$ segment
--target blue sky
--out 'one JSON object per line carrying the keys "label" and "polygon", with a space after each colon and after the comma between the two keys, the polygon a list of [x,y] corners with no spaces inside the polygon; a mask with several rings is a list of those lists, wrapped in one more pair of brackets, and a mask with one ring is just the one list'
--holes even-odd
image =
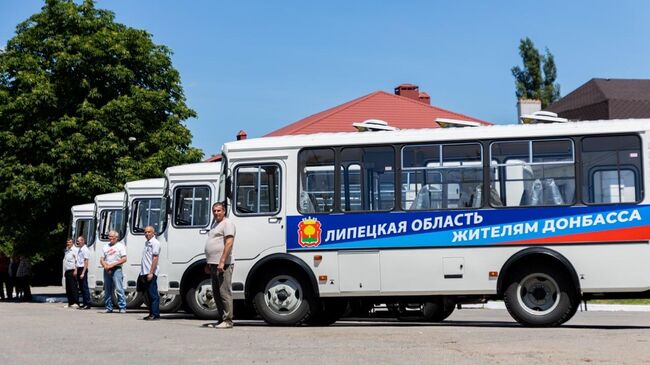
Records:
{"label": "blue sky", "polygon": [[[199,115],[186,123],[194,135],[193,144],[209,155],[217,153],[224,142],[232,140],[241,128],[251,137],[257,137],[307,116],[377,90],[391,92],[399,83],[414,83],[429,94],[433,105],[497,123],[516,123],[514,81],[509,69],[521,62],[518,52],[519,39],[529,36],[541,51],[547,46],[555,57],[563,96],[592,78],[650,78],[650,1],[369,1],[240,1],[98,0],[97,7],[114,11],[117,22],[149,31],[155,42],[172,48],[174,65],[180,72],[188,103]],[[14,35],[16,25],[40,9],[43,3],[35,0],[2,0],[0,4],[0,46]]]}

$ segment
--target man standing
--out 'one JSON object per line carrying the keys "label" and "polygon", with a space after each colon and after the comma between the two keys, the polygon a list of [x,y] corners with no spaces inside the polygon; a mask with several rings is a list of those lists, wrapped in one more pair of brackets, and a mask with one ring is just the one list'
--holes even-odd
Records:
{"label": "man standing", "polygon": [[123,283],[123,278],[122,265],[127,261],[126,248],[122,242],[118,242],[119,234],[115,231],[110,231],[108,235],[109,241],[103,248],[103,254],[99,261],[104,270],[104,300],[106,309],[106,313],[113,313],[112,293],[114,288],[117,295],[119,311],[121,313],[126,313],[126,304]]}
{"label": "man standing", "polygon": [[79,285],[79,289],[81,290],[83,301],[83,305],[80,306],[79,309],[90,309],[91,307],[90,294],[88,284],[88,280],[87,276],[90,251],[86,245],[85,239],[82,235],[77,238],[77,245],[78,249],[76,263],[76,278]]}
{"label": "man standing", "polygon": [[144,228],[144,233],[146,240],[141,261],[141,269],[139,281],[145,283],[146,288],[145,295],[147,295],[149,299],[149,315],[143,318],[143,320],[156,320],[160,319],[159,302],[159,295],[157,285],[158,267],[158,263],[160,251],[160,243],[155,237],[155,232],[153,226],[148,226]]}
{"label": "man standing", "polygon": [[9,270],[8,275],[9,273],[8,287],[7,292],[7,296],[8,300],[12,300],[13,296],[14,289],[15,287],[16,299],[19,299],[19,294],[20,290],[16,276],[19,264],[20,264],[20,260],[18,255],[14,253],[10,259]]}
{"label": "man standing", "polygon": [[226,212],[224,203],[218,202],[212,205],[214,219],[209,232],[205,247],[205,252],[207,264],[206,271],[210,273],[212,284],[213,295],[217,309],[220,322],[215,328],[224,329],[233,328],[233,311],[232,286],[231,286],[233,267],[231,256],[234,242],[235,233],[235,225],[225,216]]}
{"label": "man standing", "polygon": [[9,267],[10,261],[8,257],[4,253],[0,252],[0,300],[5,300],[5,288],[6,286],[7,295],[10,300],[11,298],[10,286],[9,279]]}
{"label": "man standing", "polygon": [[69,238],[66,243],[66,247],[63,262],[63,266],[65,281],[65,286],[68,303],[66,307],[71,308],[76,305],[80,308],[78,301],[79,299],[77,288],[77,283],[75,279],[77,255],[77,250],[74,246],[74,242],[72,238]]}
{"label": "man standing", "polygon": [[21,300],[29,302],[32,300],[31,289],[31,283],[32,269],[31,262],[29,258],[25,256],[20,256],[20,261],[16,272],[17,288],[20,288],[21,296]]}

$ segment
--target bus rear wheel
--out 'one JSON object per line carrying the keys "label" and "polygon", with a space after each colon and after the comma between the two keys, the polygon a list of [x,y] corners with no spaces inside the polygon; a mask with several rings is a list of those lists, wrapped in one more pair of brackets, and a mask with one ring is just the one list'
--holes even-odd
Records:
{"label": "bus rear wheel", "polygon": [[306,282],[301,277],[293,272],[287,272],[273,271],[262,282],[255,294],[253,301],[256,310],[263,319],[269,324],[274,325],[293,326],[303,324],[309,319],[316,308],[315,301],[312,293],[307,287]]}
{"label": "bus rear wheel", "polygon": [[322,299],[317,311],[305,322],[310,325],[321,326],[327,326],[333,324],[341,318],[348,309],[349,305],[346,299],[332,298],[330,299]]}
{"label": "bus rear wheel", "polygon": [[556,265],[549,265],[534,264],[519,269],[514,273],[504,294],[504,301],[509,314],[518,322],[527,326],[544,327],[557,326],[569,320],[575,313],[579,302],[573,286],[567,273]]}

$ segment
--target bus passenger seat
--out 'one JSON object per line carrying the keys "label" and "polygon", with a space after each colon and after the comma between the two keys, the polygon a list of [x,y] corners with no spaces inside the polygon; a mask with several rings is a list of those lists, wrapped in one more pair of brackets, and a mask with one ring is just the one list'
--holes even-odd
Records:
{"label": "bus passenger seat", "polygon": [[409,209],[410,210],[415,210],[426,209],[431,208],[431,199],[429,187],[425,184],[418,192]]}
{"label": "bus passenger seat", "polygon": [[316,204],[315,199],[312,194],[304,191],[300,191],[300,200],[299,204],[301,213],[316,213]]}
{"label": "bus passenger seat", "polygon": [[553,178],[546,178],[543,183],[544,184],[545,196],[550,198],[550,205],[564,205],[564,200],[558,186]]}

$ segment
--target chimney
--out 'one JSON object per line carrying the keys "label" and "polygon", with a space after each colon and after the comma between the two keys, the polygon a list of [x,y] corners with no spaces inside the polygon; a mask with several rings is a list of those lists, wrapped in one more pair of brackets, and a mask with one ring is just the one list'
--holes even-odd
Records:
{"label": "chimney", "polygon": [[520,121],[522,115],[532,114],[541,110],[541,101],[536,99],[518,99],[517,106],[517,120]]}
{"label": "chimney", "polygon": [[409,84],[402,84],[396,87],[395,87],[394,91],[395,95],[406,97],[413,100],[420,101],[419,97],[420,93],[419,92],[419,88],[417,85]]}
{"label": "chimney", "polygon": [[240,130],[236,137],[237,140],[245,140],[247,137],[246,131]]}
{"label": "chimney", "polygon": [[431,105],[430,98],[430,96],[425,92],[420,92],[418,97],[419,101],[425,104],[430,105]]}

